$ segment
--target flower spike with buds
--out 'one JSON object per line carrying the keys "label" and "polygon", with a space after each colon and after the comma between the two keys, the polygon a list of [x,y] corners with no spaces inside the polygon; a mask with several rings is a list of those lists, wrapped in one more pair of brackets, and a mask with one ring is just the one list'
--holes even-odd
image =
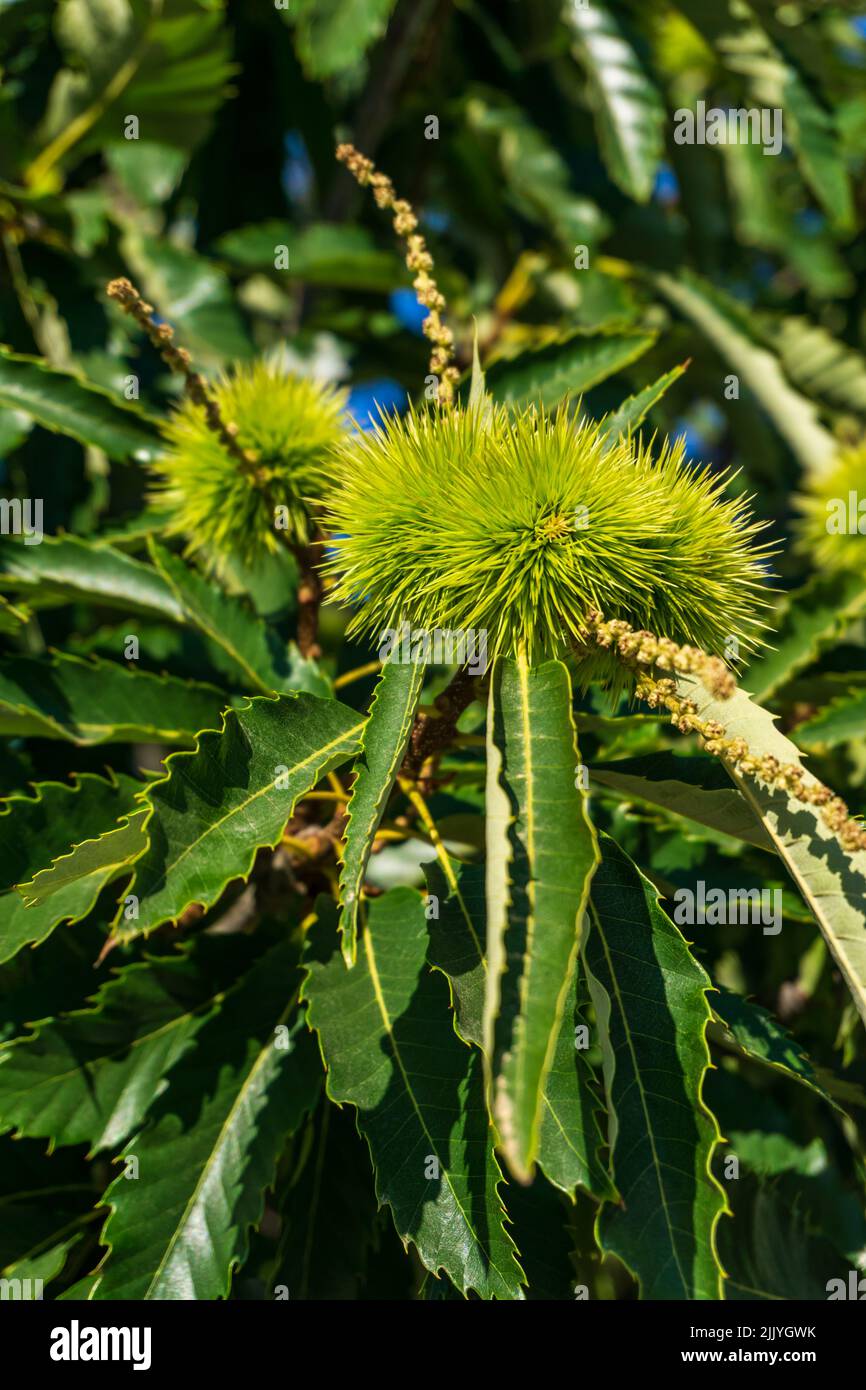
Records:
{"label": "flower spike with buds", "polygon": [[675,679],[655,677],[658,670],[695,675],[717,699],[728,700],[736,691],[736,680],[722,661],[697,648],[680,645],[646,631],[636,631],[621,620],[606,621],[601,613],[594,609],[587,614],[582,643],[594,642],[615,654],[636,675],[635,694],[653,709],[665,708],[678,732],[698,734],[705,751],[725,761],[737,776],[757,778],[808,805],[820,808],[821,817],[845,850],[852,853],[866,849],[866,827],[851,815],[846,803],[816,778],[809,778],[803,768],[793,763],[784,763],[771,754],[756,755],[742,736],[730,737],[721,722],[700,718],[695,702],[679,693]]}
{"label": "flower spike with buds", "polygon": [[665,637],[658,637],[647,631],[636,631],[622,620],[606,621],[598,610],[592,609],[586,614],[585,627],[586,638],[606,650],[614,650],[626,665],[635,670],[652,668],[697,676],[713,694],[720,698],[729,698],[736,688],[734,676],[720,658],[707,655],[702,649],[687,645],[680,645]]}
{"label": "flower spike with buds", "polygon": [[793,763],[784,763],[774,756],[754,754],[743,737],[729,737],[723,725],[717,721],[700,719],[694,701],[680,695],[672,679],[655,680],[644,671],[638,679],[636,694],[653,708],[665,708],[671,716],[671,722],[680,732],[698,734],[706,751],[726,762],[738,776],[758,778],[768,785],[784,791],[802,803],[819,808],[822,819],[837,838],[843,849],[850,853],[866,850],[866,827],[852,816],[846,803],[828,787],[815,778],[809,778],[803,768]]}
{"label": "flower spike with buds", "polygon": [[204,412],[208,427],[219,439],[225,449],[242,469],[247,469],[255,461],[237,444],[237,426],[224,421],[218,406],[201,375],[192,368],[190,352],[173,344],[174,329],[167,323],[155,323],[153,306],[146,302],[128,279],[119,277],[108,284],[106,292],[144,331],[149,340],[170,370],[183,376],[187,397]]}
{"label": "flower spike with buds", "polygon": [[390,179],[376,169],[373,163],[350,144],[341,144],[336,151],[336,158],[344,164],[360,185],[371,187],[378,207],[392,211],[394,231],[407,242],[406,265],[416,275],[413,283],[419,302],[430,311],[423,325],[424,334],[433,345],[429,371],[439,378],[438,400],[442,405],[451,406],[459,373],[452,363],[454,348],[453,332],[443,322],[441,316],[446,307],[446,302],[432,274],[434,264],[423,236],[417,231],[418,221],[411,205],[404,199],[398,199]]}

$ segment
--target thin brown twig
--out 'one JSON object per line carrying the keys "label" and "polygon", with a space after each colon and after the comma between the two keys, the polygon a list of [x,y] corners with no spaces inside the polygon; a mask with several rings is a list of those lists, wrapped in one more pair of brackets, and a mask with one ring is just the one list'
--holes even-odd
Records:
{"label": "thin brown twig", "polygon": [[418,784],[422,790],[430,790],[437,762],[454,737],[458,721],[465,709],[481,694],[481,679],[462,668],[454,676],[447,687],[434,700],[434,713],[422,713],[417,716],[410,737],[408,750],[401,771],[402,777]]}
{"label": "thin brown twig", "polygon": [[337,851],[345,831],[348,818],[345,806],[337,810],[327,823],[306,825],[287,837],[287,843],[289,847],[289,861],[293,869],[303,869]]}
{"label": "thin brown twig", "polygon": [[318,554],[321,550],[322,541],[315,537],[308,546],[298,545],[294,550],[299,569],[297,636],[299,650],[304,657],[315,661],[321,655],[321,647],[318,640],[319,612],[324,592],[322,580],[318,565]]}

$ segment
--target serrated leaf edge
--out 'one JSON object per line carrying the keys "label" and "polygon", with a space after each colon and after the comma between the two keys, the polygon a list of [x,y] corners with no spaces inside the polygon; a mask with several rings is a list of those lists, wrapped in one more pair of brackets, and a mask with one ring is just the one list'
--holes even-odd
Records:
{"label": "serrated leaf edge", "polygon": [[355,964],[357,952],[357,928],[363,882],[373,840],[395,780],[413,725],[426,671],[426,664],[412,662],[414,677],[409,689],[409,698],[404,708],[399,737],[395,742],[386,777],[381,784],[360,838],[362,846],[357,875],[352,883],[347,882],[345,857],[353,827],[360,774],[359,765],[363,762],[369,733],[375,730],[375,710],[383,691],[384,667],[376,687],[361,737],[361,744],[354,763],[355,775],[346,811],[347,820],[340,851],[341,868],[339,886],[341,907],[339,920],[342,953],[348,968]]}
{"label": "serrated leaf edge", "polygon": [[[392,1206],[380,1193],[379,1175],[370,1140],[361,1127],[361,1108],[350,1101],[340,1102],[332,1095],[330,1087],[330,1070],[324,1051],[321,1034],[315,1024],[315,1001],[304,994],[311,977],[311,971],[302,962],[302,969],[306,970],[300,989],[300,998],[307,1006],[307,1025],[315,1032],[317,1044],[325,1072],[325,1094],[330,1101],[340,1107],[349,1103],[355,1111],[355,1121],[357,1132],[366,1145],[369,1154],[378,1209]],[[525,1285],[529,1283],[519,1260],[520,1253],[509,1231],[510,1220],[499,1188],[505,1179],[494,1148],[491,1135],[491,1160],[499,1176],[495,1186],[496,1195],[502,1217],[502,1231],[511,1249],[512,1257]],[[393,1031],[381,989],[379,978],[369,951],[369,933],[365,927],[361,934],[361,939],[372,967],[370,979],[374,981],[374,997],[388,1035],[391,1040],[395,1058],[399,1058],[399,1050],[393,1039]],[[437,1146],[428,1131],[414,1097],[401,1059],[399,1065],[400,1074],[417,1116],[434,1154],[438,1154]],[[395,1229],[404,1247],[413,1243],[424,1266],[438,1279],[441,1270],[450,1278],[443,1263],[432,1268],[424,1262],[419,1248],[410,1236],[405,1236],[398,1230],[392,1207],[391,1214]],[[484,1291],[470,1283],[461,1291],[465,1299],[470,1291],[482,1296]],[[441,1161],[440,1170],[450,1183],[447,1163]],[[428,964],[425,951],[425,968],[432,973],[444,973]],[[452,1187],[455,1204],[462,1215],[462,1208]],[[463,1216],[470,1233],[475,1240],[474,1229]],[[494,1268],[494,1261],[489,1258],[489,1265]]]}
{"label": "serrated leaf edge", "polygon": [[[709,1071],[716,1070],[711,1057],[707,1035],[707,1030],[713,1015],[708,995],[713,986],[702,966],[690,955],[692,945],[664,910],[657,890],[650,880],[634,865],[640,879],[653,893],[657,907],[680,938],[697,968],[708,982],[700,988],[706,1014],[700,1037],[706,1061],[700,1077],[697,1096],[700,1110],[708,1120],[711,1128],[711,1141],[705,1167],[705,1174],[710,1184],[722,1195],[722,1204],[713,1217],[710,1234],[711,1251],[719,1276],[719,1298],[724,1300],[724,1282],[729,1277],[723,1266],[718,1246],[718,1227],[723,1216],[732,1216],[726,1191],[712,1171],[712,1160],[719,1146],[728,1142],[722,1134],[716,1116],[706,1103],[703,1092],[705,1079]],[[616,1133],[616,1112],[608,1097],[612,1125],[610,1151],[610,1169],[612,1180],[616,1184],[613,1150]],[[601,1236],[601,1223],[607,1202],[599,1205],[594,1224],[595,1239],[600,1249],[605,1249]],[[605,942],[596,911],[590,903],[591,926]],[[618,1258],[624,1263],[640,1286],[642,1281],[636,1271],[618,1254]],[[654,1158],[656,1145],[651,1140]],[[657,1179],[660,1192],[662,1188],[661,1180]],[[643,1105],[643,1088],[640,1086],[641,1097]],[[611,969],[611,975],[615,982],[615,972]],[[625,1018],[625,1012],[621,1007],[620,1011]]]}
{"label": "serrated leaf edge", "polygon": [[[143,826],[145,834],[157,809],[149,800],[151,792],[171,780],[174,761],[183,758],[194,758],[201,750],[200,740],[209,733],[221,738],[226,732],[228,716],[245,713],[259,703],[266,702],[272,704],[299,698],[299,692],[282,692],[273,696],[251,696],[244,703],[222,710],[220,729],[203,729],[196,734],[194,748],[175,751],[164,760],[165,774],[147,786],[142,798],[149,812]],[[111,925],[112,939],[125,941],[141,936],[147,937],[153,931],[167,922],[176,924],[179,917],[193,905],[194,900],[185,904],[178,914],[167,918],[147,929],[132,932],[114,931],[119,926],[120,910]],[[250,853],[249,862],[242,873],[235,872],[226,878],[211,901],[200,905],[207,909],[216,902],[228,883],[237,878],[248,879],[259,849],[276,847],[282,836],[282,829],[272,842],[265,841]],[[326,748],[317,750],[321,755],[363,730],[365,720],[362,719],[339,738],[332,741]],[[131,892],[135,886],[135,866],[150,849],[149,835],[141,852],[131,863],[133,876],[128,886]],[[298,800],[302,799],[303,793],[298,793],[287,810],[286,821],[290,819]],[[256,798],[273,789],[273,785],[269,784],[256,793]]]}

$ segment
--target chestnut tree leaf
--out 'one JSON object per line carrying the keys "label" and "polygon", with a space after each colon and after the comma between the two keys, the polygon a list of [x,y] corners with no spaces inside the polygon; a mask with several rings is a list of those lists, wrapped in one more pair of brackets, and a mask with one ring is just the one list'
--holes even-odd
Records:
{"label": "chestnut tree leaf", "polygon": [[213,686],[100,660],[83,660],[70,654],[56,653],[47,658],[16,656],[0,660],[0,733],[11,735],[33,735],[83,746],[105,743],[149,741],[172,743],[190,743],[199,730],[216,725],[227,698]]}
{"label": "chestnut tree leaf", "polygon": [[602,1249],[617,1254],[639,1279],[643,1299],[720,1299],[722,1272],[716,1248],[716,1227],[727,1203],[710,1169],[713,1150],[720,1137],[717,1125],[702,1101],[702,1084],[711,1061],[705,1034],[711,1015],[706,993],[710,979],[693,957],[684,938],[662,910],[655,889],[610,837],[601,835],[601,862],[593,880],[587,932],[583,950],[601,1043],[608,1107],[612,1176],[621,1199],[603,1206],[597,1229]]}
{"label": "chestnut tree leaf", "polygon": [[484,1298],[521,1299],[523,1278],[512,1241],[503,1224],[505,1212],[499,1190],[502,1176],[495,1157],[485,1105],[481,1055],[461,1042],[452,1025],[446,983],[427,963],[427,925],[421,897],[412,889],[397,888],[370,902],[354,968],[347,971],[340,950],[333,906],[325,899],[319,899],[319,921],[308,935],[304,960],[308,972],[303,991],[328,1072],[327,1093],[334,1102],[356,1106],[359,1130],[369,1143],[379,1201],[391,1207],[398,1235],[414,1243],[423,1263],[434,1274],[441,1268],[463,1293],[473,1290]]}
{"label": "chestnut tree leaf", "polygon": [[34,795],[17,793],[0,805],[0,964],[14,957],[25,945],[40,944],[63,919],[75,921],[92,906],[93,898],[89,891],[82,900],[77,882],[70,884],[68,891],[27,908],[15,885],[32,878],[59,856],[67,854],[75,843],[90,836],[97,837],[135,807],[135,796],[141,785],[124,776],[105,778],[82,772],[72,783],[46,782],[33,786]]}
{"label": "chestnut tree leaf", "polygon": [[[197,1032],[194,1046],[172,1069],[169,1089],[152,1105],[145,1128],[130,1141],[122,1157],[125,1168],[108,1188],[102,1203],[111,1209],[101,1237],[109,1249],[90,1297],[100,1300],[214,1300],[228,1296],[232,1272],[246,1257],[250,1229],[262,1219],[265,1190],[273,1184],[277,1162],[287,1140],[314,1106],[321,1087],[321,1067],[297,1001],[298,977],[293,944],[284,941],[255,963],[213,1016]],[[136,1180],[126,1177],[132,1157],[137,1160]]]}
{"label": "chestnut tree leaf", "polygon": [[227,710],[220,730],[202,732],[194,751],[167,759],[165,777],[147,787],[145,803],[149,810],[146,848],[134,865],[134,876],[127,892],[138,898],[138,916],[132,923],[119,914],[116,930],[122,938],[148,932],[165,921],[174,920],[190,905],[212,906],[232,879],[248,877],[259,849],[278,845],[298,799],[357,750],[365,720],[339,702],[303,693],[253,697],[244,708]]}
{"label": "chestnut tree leaf", "polygon": [[[820,810],[755,777],[742,774],[727,766],[732,780],[771,838],[777,854],[812,913],[845,980],[861,1018],[866,1022],[866,851],[847,852],[821,816]],[[753,756],[776,758],[779,763],[803,767],[797,747],[776,728],[775,716],[754,702],[742,689],[728,699],[715,698],[694,677],[680,676],[677,683],[679,694],[695,703],[699,719],[719,722],[728,738],[743,738]],[[806,784],[818,780],[804,769]]]}
{"label": "chestnut tree leaf", "polygon": [[572,983],[584,911],[598,855],[596,839],[576,773],[579,763],[568,670],[556,660],[532,668],[523,655],[498,661],[492,672],[488,721],[487,842],[487,974],[484,1019],[484,1045],[489,1075],[490,1101],[503,1153],[515,1177],[528,1180],[538,1155],[546,1079],[551,1068]]}

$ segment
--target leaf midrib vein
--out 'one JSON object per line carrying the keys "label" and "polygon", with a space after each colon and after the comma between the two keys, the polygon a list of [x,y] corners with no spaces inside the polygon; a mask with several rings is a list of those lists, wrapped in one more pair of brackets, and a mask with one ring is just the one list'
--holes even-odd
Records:
{"label": "leaf midrib vein", "polygon": [[[269,1058],[269,1053],[273,1043],[260,1046],[259,1053],[243,1081],[212,1145],[210,1154],[204,1165],[163,1255],[143,1296],[146,1300],[156,1285],[170,1258],[185,1226],[189,1216],[206,1180],[210,1175],[217,1155],[224,1143],[236,1113],[260,1069]],[[293,993],[286,1006],[274,1025],[274,1030],[285,1023],[298,998],[300,985]]]}
{"label": "leaf midrib vein", "polygon": [[[186,857],[203,843],[208,836],[220,829],[224,824],[243,812],[257,800],[275,789],[276,779],[265,785],[241,803],[233,807],[224,815],[206,827],[203,833],[185,847],[177,858],[166,865],[157,891],[161,890],[165,884],[169,873],[173,872],[182,861]],[[363,720],[292,767],[292,775],[305,768],[319,759],[323,759],[342,743],[350,741],[365,725]]]}
{"label": "leaf midrib vein", "polygon": [[438,1145],[428,1128],[414,1093],[394,1032],[377,967],[369,927],[363,934],[364,947],[367,958],[375,999],[392,1048],[394,1059],[397,1064],[406,1093],[414,1110],[423,1133],[430,1144],[440,1163],[440,1170],[450,1191],[467,1230],[475,1241],[491,1268],[497,1268],[492,1255],[476,1232],[463,1206],[451,1179],[447,1166],[440,1158]]}

